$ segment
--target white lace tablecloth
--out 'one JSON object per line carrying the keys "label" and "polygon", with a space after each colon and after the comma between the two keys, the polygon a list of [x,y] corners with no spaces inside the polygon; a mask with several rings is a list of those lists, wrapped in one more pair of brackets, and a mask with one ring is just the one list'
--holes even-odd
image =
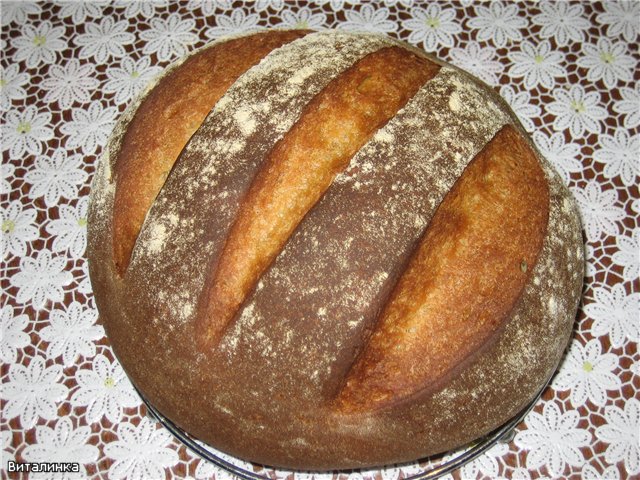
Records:
{"label": "white lace tablecloth", "polygon": [[[639,263],[640,235],[639,153],[640,97],[639,41],[640,3],[636,1],[532,3],[449,1],[414,2],[410,0],[286,2],[282,0],[234,1],[163,1],[1,2],[1,69],[0,92],[2,128],[1,226],[2,230],[1,391],[0,395],[3,479],[7,462],[78,461],[82,478],[230,478],[228,474],[193,455],[163,428],[145,415],[145,409],[112,354],[92,298],[85,255],[87,200],[96,162],[118,116],[144,85],[170,62],[220,36],[270,26],[372,30],[401,38],[476,74],[502,94],[513,107],[541,151],[553,162],[575,195],[582,213],[588,263],[583,298],[571,346],[550,388],[520,426],[510,444],[500,444],[452,475],[456,478],[628,478],[640,475],[640,376],[638,354],[640,299]],[[351,473],[348,478],[404,478],[419,470],[419,465],[380,472]]]}

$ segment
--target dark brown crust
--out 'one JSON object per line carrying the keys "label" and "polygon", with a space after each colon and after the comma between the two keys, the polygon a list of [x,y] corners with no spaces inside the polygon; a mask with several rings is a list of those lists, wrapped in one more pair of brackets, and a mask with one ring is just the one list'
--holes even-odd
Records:
{"label": "dark brown crust", "polygon": [[147,212],[163,184],[175,161],[189,139],[201,124],[213,106],[242,73],[257,63],[272,50],[303,36],[309,32],[301,31],[272,31],[235,39],[215,45],[199,54],[191,57],[169,75],[162,79],[139,107],[123,139],[119,155],[114,167],[117,184],[115,202],[114,235],[113,240],[114,258],[118,274],[123,275],[128,266],[132,250]]}
{"label": "dark brown crust", "polygon": [[[439,207],[421,242],[395,288],[378,321],[373,335],[351,371],[336,402],[338,408],[344,411],[368,410],[386,406],[431,387],[465,358],[478,349],[504,324],[530,277],[546,234],[549,206],[549,193],[544,173],[528,144],[512,126],[505,126],[485,147],[469,165]],[[458,300],[460,292],[469,292],[464,302]]]}
{"label": "dark brown crust", "polygon": [[[438,205],[467,165],[504,124],[518,122],[497,94],[454,68],[444,67],[360,151],[298,226],[280,254],[247,297],[232,328],[223,336],[219,349],[206,356],[194,348],[195,317],[181,314],[202,291],[205,274],[198,265],[206,265],[223,242],[240,199],[259,164],[282,133],[272,121],[286,119],[326,83],[368,53],[390,44],[375,37],[329,32],[308,35],[277,50],[238,80],[244,86],[237,91],[232,87],[188,144],[145,220],[126,278],[119,278],[113,268],[113,186],[107,156],[96,176],[90,205],[88,253],[97,306],[116,354],[137,387],[165,415],[197,437],[230,454],[261,463],[300,469],[350,468],[404,462],[459,446],[485,433],[514,415],[534,396],[556,368],[570,334],[582,280],[582,246],[577,211],[566,188],[544,159],[539,158],[549,187],[549,224],[540,255],[518,302],[501,329],[437,382],[432,391],[422,392],[383,409],[346,415],[332,409],[328,403],[335,395]],[[256,116],[255,134],[242,135],[244,151],[213,157],[202,152],[218,151],[220,138],[235,127],[232,109],[262,106],[268,92],[281,86],[279,64],[293,54],[297,58],[282,71],[295,77],[296,96],[271,105],[270,115]],[[106,151],[114,158],[127,123],[126,116]],[[315,68],[298,76],[313,54]],[[166,228],[166,236],[153,236]],[[235,136],[224,141],[232,146]]]}
{"label": "dark brown crust", "polygon": [[424,82],[436,75],[440,67],[406,50],[396,47],[388,47],[369,54],[327,85],[307,106],[298,121],[282,140],[278,142],[263,163],[240,207],[215,269],[209,269],[215,274],[205,282],[206,287],[198,308],[199,336],[202,348],[212,348],[217,343],[249,291],[282,248],[299,222],[330,186],[337,174],[347,166],[350,159],[374,133],[402,108]]}

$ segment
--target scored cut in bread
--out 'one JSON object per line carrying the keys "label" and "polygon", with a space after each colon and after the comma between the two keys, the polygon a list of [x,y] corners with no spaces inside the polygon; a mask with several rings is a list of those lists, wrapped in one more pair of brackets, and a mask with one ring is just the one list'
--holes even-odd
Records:
{"label": "scored cut in bread", "polygon": [[176,63],[127,110],[116,127],[95,175],[90,206],[88,256],[97,306],[116,355],[138,389],[168,419],[211,446],[250,461],[286,468],[325,469],[368,467],[410,461],[464,445],[500,426],[533,400],[556,369],[569,338],[581,291],[583,268],[581,232],[576,207],[563,182],[533,145],[505,102],[486,85],[458,69],[388,37],[354,33],[272,30],[219,41]]}

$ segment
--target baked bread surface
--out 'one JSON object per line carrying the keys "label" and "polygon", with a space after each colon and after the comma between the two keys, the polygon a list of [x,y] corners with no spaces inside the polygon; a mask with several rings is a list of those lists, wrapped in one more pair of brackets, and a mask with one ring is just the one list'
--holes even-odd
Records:
{"label": "baked bread surface", "polygon": [[[531,401],[554,372],[569,338],[582,285],[582,242],[576,207],[560,178],[534,148],[507,105],[490,88],[461,71],[389,38],[362,34],[272,31],[242,38],[242,47],[252,52],[224,93],[208,99],[212,109],[192,136],[184,135],[170,148],[181,153],[167,165],[151,159],[154,193],[134,178],[145,164],[122,148],[133,124],[145,122],[156,128],[144,105],[163,104],[163,92],[203,80],[187,74],[199,57],[213,63],[231,39],[218,42],[174,66],[123,115],[101,160],[93,187],[89,219],[90,273],[100,314],[117,357],[137,387],[158,410],[193,435],[219,449],[248,460],[286,468],[323,469],[366,467],[409,461],[458,447],[498,427]],[[144,219],[126,213],[146,202]],[[124,232],[117,224],[134,225]]]}

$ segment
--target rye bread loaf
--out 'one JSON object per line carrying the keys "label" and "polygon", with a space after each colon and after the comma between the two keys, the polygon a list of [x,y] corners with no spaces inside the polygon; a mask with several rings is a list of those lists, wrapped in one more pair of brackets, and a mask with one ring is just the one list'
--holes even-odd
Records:
{"label": "rye bread loaf", "polygon": [[581,233],[576,207],[562,181],[532,144],[508,106],[488,87],[462,71],[390,38],[361,34],[276,30],[218,41],[172,66],[122,115],[97,170],[90,203],[88,256],[97,306],[116,355],[135,385],[159,411],[196,437],[231,455],[272,466],[305,469],[353,468],[409,461],[458,447],[495,429],[532,400],[555,370],[568,342],[581,290],[583,267]]}

